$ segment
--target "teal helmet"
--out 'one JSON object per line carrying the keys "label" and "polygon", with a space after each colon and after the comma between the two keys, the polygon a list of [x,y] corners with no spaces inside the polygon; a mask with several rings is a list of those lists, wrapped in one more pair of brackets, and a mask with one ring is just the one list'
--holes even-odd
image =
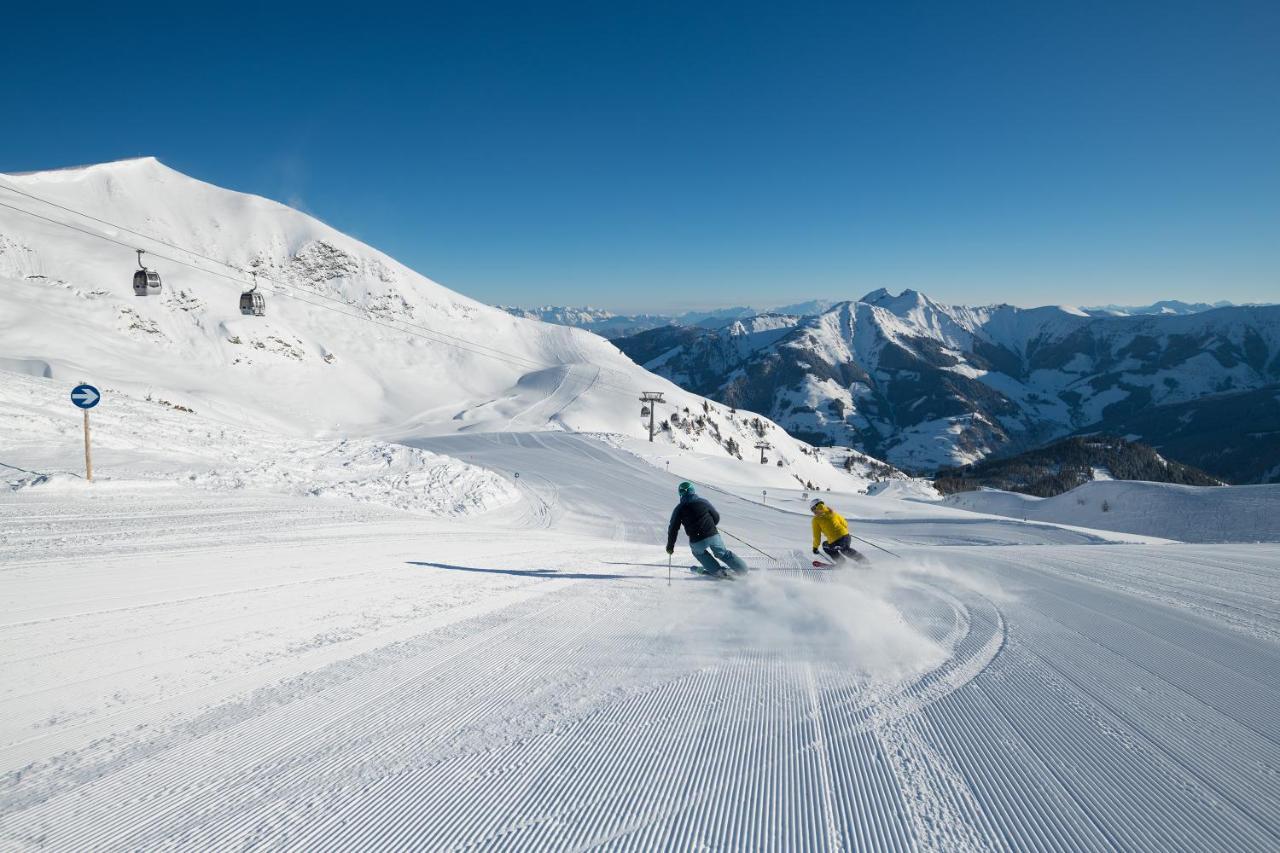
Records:
{"label": "teal helmet", "polygon": [[679,495],[683,496],[695,493],[695,487],[689,480],[679,483],[678,490]]}

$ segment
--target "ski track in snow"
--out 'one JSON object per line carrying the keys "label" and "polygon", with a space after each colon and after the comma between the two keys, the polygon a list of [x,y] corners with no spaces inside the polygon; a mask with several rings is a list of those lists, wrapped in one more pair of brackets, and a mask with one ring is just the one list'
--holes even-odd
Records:
{"label": "ski track in snow", "polygon": [[[7,849],[352,849],[1273,850],[1280,846],[1280,693],[1280,545],[1105,545],[1105,536],[900,503],[903,512],[854,522],[857,533],[902,550],[902,561],[874,551],[873,567],[826,572],[781,568],[741,547],[757,572],[741,583],[708,583],[687,575],[683,537],[671,585],[659,550],[678,477],[602,443],[563,432],[433,438],[422,446],[518,478],[519,503],[474,520],[444,521],[333,501],[174,489],[145,491],[119,503],[26,494],[0,496],[0,641],[8,651],[0,665],[1,846]],[[731,489],[712,493],[728,529],[803,566],[808,526],[798,499],[767,506]],[[562,405],[587,376],[557,392]]]}

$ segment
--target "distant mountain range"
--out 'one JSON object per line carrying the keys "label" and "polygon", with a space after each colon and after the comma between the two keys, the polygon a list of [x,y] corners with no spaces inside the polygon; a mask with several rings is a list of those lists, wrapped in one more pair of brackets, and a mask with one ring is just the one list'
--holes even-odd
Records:
{"label": "distant mountain range", "polygon": [[1146,306],[1130,306],[1110,305],[1086,307],[1082,309],[1087,313],[1097,316],[1171,315],[1187,315],[1224,307],[1235,307],[1233,302],[1221,301],[1213,303],[1189,303],[1177,300],[1162,300]]}
{"label": "distant mountain range", "polygon": [[[670,314],[655,313],[619,314],[604,309],[585,307],[544,306],[529,308],[513,306],[495,306],[515,316],[586,329],[608,338],[618,338],[665,326],[719,328],[739,320],[744,320],[763,314],[795,315],[799,317],[816,316],[825,312],[838,303],[834,300],[814,299],[768,309],[761,309],[744,306]],[[1189,303],[1176,300],[1163,300],[1146,306],[1109,305],[1084,307],[1077,310],[1091,316],[1185,315],[1225,307],[1234,307],[1233,302]]]}
{"label": "distant mountain range", "polygon": [[516,317],[539,320],[549,323],[586,329],[607,338],[626,336],[650,329],[671,324],[673,319],[664,315],[650,314],[621,315],[602,309],[583,307],[543,306],[532,308],[500,305],[496,307]]}
{"label": "distant mountain range", "polygon": [[[942,305],[911,289],[895,296],[882,289],[813,315],[773,312],[734,320],[718,327],[665,325],[613,340],[630,358],[698,394],[769,415],[792,434],[817,444],[854,446],[909,470],[929,471],[1023,451],[1072,433],[1105,431],[1143,440],[1164,452],[1164,443],[1177,443],[1179,451],[1170,455],[1232,482],[1280,481],[1272,408],[1258,399],[1237,397],[1280,383],[1280,306],[1177,307],[1185,303],[1164,303],[1136,308],[1017,307],[1006,305],[975,307]],[[1189,424],[1204,423],[1225,406],[1238,414],[1213,430],[1183,429],[1152,413],[1163,410]]]}
{"label": "distant mountain range", "polygon": [[674,315],[660,314],[618,314],[602,309],[587,307],[544,306],[531,308],[496,306],[517,317],[582,328],[612,339],[666,326],[719,328],[738,320],[747,319],[763,313],[776,313],[810,316],[822,313],[836,303],[830,300],[809,300],[804,302],[779,307],[767,312],[752,307],[740,306],[702,311],[692,311]]}

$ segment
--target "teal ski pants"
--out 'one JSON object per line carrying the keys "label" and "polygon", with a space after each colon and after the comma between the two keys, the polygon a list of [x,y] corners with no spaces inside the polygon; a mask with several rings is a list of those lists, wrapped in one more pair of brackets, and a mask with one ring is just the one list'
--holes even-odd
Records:
{"label": "teal ski pants", "polygon": [[718,572],[724,567],[715,559],[717,558],[735,572],[744,573],[748,571],[748,567],[740,557],[726,547],[721,536],[717,534],[689,544],[692,552],[702,566],[709,572]]}

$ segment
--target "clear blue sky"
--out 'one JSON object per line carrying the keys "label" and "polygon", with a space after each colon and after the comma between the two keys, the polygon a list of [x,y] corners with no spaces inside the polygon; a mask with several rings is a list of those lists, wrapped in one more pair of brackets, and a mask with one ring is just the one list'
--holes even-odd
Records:
{"label": "clear blue sky", "polygon": [[201,179],[291,202],[455,289],[490,302],[588,304],[627,310],[784,303],[812,297],[854,298],[875,287],[915,287],[945,302],[1139,303],[1162,297],[1280,301],[1280,5],[1277,1],[895,3],[428,3],[394,12],[357,4],[226,8],[189,4],[20,5],[7,10],[0,66],[4,87],[0,171],[29,170],[148,154]]}

